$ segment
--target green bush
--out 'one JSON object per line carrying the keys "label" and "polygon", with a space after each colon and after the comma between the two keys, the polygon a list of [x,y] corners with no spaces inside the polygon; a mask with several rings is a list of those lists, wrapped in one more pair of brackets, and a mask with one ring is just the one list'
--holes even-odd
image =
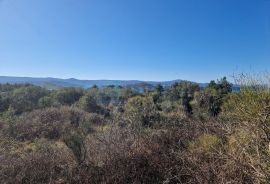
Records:
{"label": "green bush", "polygon": [[192,153],[193,151],[207,153],[211,152],[212,150],[217,148],[219,146],[221,142],[220,138],[219,138],[215,135],[207,134],[203,134],[195,141],[191,143],[190,142],[189,149]]}
{"label": "green bush", "polygon": [[14,90],[11,97],[10,109],[13,109],[15,114],[20,114],[24,112],[30,111],[35,109],[39,107],[38,106],[39,99],[47,95],[48,93],[49,92],[45,89],[40,87],[32,86],[28,86],[30,87],[22,87]]}
{"label": "green bush", "polygon": [[147,127],[151,126],[156,122],[158,121],[159,115],[159,114],[155,105],[152,98],[150,97],[144,97],[136,96],[138,97],[134,97],[130,98],[125,106],[124,111],[125,109],[125,116],[127,119],[129,121],[134,124]]}

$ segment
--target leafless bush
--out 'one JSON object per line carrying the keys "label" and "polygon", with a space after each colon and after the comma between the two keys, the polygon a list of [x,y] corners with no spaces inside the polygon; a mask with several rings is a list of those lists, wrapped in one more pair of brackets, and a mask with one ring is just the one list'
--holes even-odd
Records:
{"label": "leafless bush", "polygon": [[5,152],[2,150],[0,158],[0,182],[3,183],[53,183],[67,183],[70,179],[71,174],[72,170],[76,167],[76,162],[74,157],[71,151],[63,143],[59,143],[53,144],[45,141],[41,141],[35,144],[28,145],[28,149],[25,149],[26,145],[18,145],[14,147],[16,145],[10,145],[11,147],[10,151],[5,150]]}
{"label": "leafless bush", "polygon": [[86,135],[92,131],[92,124],[101,124],[102,120],[100,116],[87,113],[79,109],[68,107],[63,107],[61,108],[51,108],[40,110],[36,110],[25,114],[20,117],[15,124],[13,128],[13,133],[16,139],[21,140],[33,140],[39,138],[58,139],[72,131],[76,130],[81,132],[81,133]]}
{"label": "leafless bush", "polygon": [[227,153],[225,136],[222,135],[221,131],[218,135],[220,140],[217,146],[203,144],[207,143],[207,139],[205,143],[196,144],[197,148],[201,146],[207,146],[212,149],[194,149],[199,151],[190,150],[189,145],[193,142],[200,140],[202,135],[207,132],[213,134],[219,131],[215,122],[205,124],[198,122],[190,122],[185,126],[175,126],[170,128],[158,129],[145,129],[142,131],[135,130],[130,127],[110,127],[100,133],[88,137],[85,143],[87,150],[87,157],[84,169],[79,171],[81,178],[77,178],[77,182],[84,178],[86,182],[111,183],[203,183],[224,183],[228,182],[235,183],[253,183],[255,181],[252,168],[247,164],[241,162]]}

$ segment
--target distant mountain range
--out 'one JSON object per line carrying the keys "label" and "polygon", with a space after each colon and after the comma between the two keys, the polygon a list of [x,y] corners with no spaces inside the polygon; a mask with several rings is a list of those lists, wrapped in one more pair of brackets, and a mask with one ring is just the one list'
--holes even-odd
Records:
{"label": "distant mountain range", "polygon": [[[125,86],[144,85],[150,85],[154,86],[158,84],[160,84],[164,86],[165,87],[170,86],[176,82],[182,81],[179,79],[180,80],[164,81],[151,81],[129,80],[80,80],[73,78],[66,79],[52,78],[44,78],[22,77],[0,76],[0,84],[10,83],[11,84],[20,84],[27,83],[44,87],[51,89],[54,89],[66,87],[75,87],[88,88],[93,86],[96,85],[100,87],[111,85],[119,85],[125,87]],[[198,83],[201,88],[207,87],[207,83]],[[235,89],[238,86],[234,86]]]}

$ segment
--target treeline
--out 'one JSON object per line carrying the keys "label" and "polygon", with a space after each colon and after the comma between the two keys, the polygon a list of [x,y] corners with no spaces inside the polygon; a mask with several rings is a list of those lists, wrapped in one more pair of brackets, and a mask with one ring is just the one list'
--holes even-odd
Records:
{"label": "treeline", "polygon": [[269,153],[270,131],[270,91],[265,85],[242,84],[241,91],[236,93],[232,92],[232,86],[225,77],[217,81],[211,81],[205,89],[201,89],[197,84],[184,80],[164,89],[162,85],[157,85],[155,91],[147,91],[139,93],[120,86],[109,86],[101,88],[94,86],[90,89],[70,88],[51,90],[31,85],[14,85],[4,84],[0,85],[0,183],[173,183],[270,183],[270,165]]}

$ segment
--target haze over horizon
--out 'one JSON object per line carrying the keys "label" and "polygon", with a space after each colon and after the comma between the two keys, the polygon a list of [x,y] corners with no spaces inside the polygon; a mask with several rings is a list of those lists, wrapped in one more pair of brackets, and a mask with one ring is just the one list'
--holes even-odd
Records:
{"label": "haze over horizon", "polygon": [[225,1],[217,0],[193,1],[175,0],[168,1],[160,0],[117,0],[113,1],[107,0],[102,1],[96,0],[48,0],[44,1],[28,0],[21,1],[17,0],[1,0],[0,5],[0,76],[71,78],[93,80],[105,79],[110,80],[127,80],[164,81],[180,79],[198,82],[205,82],[235,73],[248,72],[264,72],[270,69],[270,1],[264,0],[252,0],[248,2],[243,0],[229,0]]}

